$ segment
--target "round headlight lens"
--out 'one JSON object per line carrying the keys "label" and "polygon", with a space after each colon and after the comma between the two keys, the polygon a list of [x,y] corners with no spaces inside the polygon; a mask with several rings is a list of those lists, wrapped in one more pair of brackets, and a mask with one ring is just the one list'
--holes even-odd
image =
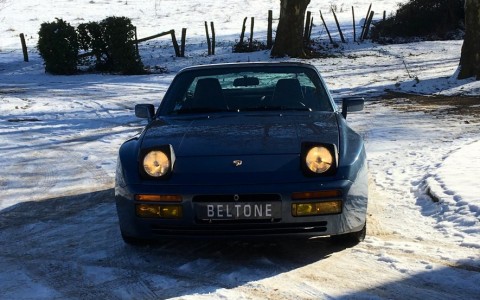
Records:
{"label": "round headlight lens", "polygon": [[168,157],[164,152],[160,151],[151,151],[144,157],[143,161],[143,165],[145,172],[149,175],[153,177],[159,177],[163,176],[169,172],[170,168],[170,161]]}
{"label": "round headlight lens", "polygon": [[318,174],[323,173],[329,170],[333,163],[333,157],[331,152],[327,148],[320,146],[314,147],[309,150],[306,156],[306,164],[309,170],[313,172]]}

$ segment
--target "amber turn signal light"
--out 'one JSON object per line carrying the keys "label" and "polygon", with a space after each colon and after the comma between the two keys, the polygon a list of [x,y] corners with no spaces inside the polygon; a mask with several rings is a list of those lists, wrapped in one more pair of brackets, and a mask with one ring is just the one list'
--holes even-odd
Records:
{"label": "amber turn signal light", "polygon": [[183,200],[182,199],[181,195],[159,195],[143,194],[139,194],[135,196],[135,200],[138,201],[157,202],[180,202]]}
{"label": "amber turn signal light", "polygon": [[342,192],[339,190],[326,190],[322,191],[304,192],[297,192],[292,194],[292,200],[314,199],[338,198],[342,196]]}

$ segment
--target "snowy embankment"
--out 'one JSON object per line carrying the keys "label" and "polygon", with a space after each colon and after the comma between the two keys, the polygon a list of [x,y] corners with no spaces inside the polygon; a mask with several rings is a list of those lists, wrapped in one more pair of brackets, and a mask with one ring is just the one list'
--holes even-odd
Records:
{"label": "snowy embankment", "polygon": [[[271,60],[267,52],[231,54],[231,46],[237,37],[244,16],[255,16],[258,27],[264,26],[268,9],[277,10],[278,0],[253,1],[203,1],[198,5],[190,1],[120,1],[116,6],[110,1],[47,1],[40,6],[36,1],[7,1],[0,18],[0,218],[0,299],[113,299],[202,298],[289,299],[348,298],[475,299],[480,293],[480,233],[478,183],[480,130],[478,117],[470,115],[440,114],[401,110],[412,103],[405,99],[383,100],[381,96],[387,91],[453,95],[480,95],[480,84],[471,80],[457,81],[452,77],[458,64],[462,41],[426,42],[385,46],[368,43],[342,45],[340,49],[332,49],[332,58],[308,60],[320,70],[336,98],[360,94],[368,99],[364,112],[347,116],[351,126],[365,137],[371,178],[367,240],[352,248],[333,248],[326,240],[268,243],[169,242],[152,247],[134,248],[124,245],[120,237],[113,198],[113,184],[118,145],[142,129],[145,121],[134,118],[133,108],[136,103],[159,103],[175,73],[184,66],[205,63]],[[44,73],[41,59],[33,48],[40,23],[62,16],[72,23],[99,20],[111,14],[129,16],[139,28],[141,37],[180,26],[188,26],[187,58],[175,58],[168,41],[160,40],[140,45],[142,57],[146,65],[166,67],[169,73],[130,77],[95,74],[72,76],[53,76]],[[203,19],[216,21],[218,47],[216,56],[205,56]],[[338,13],[342,24],[351,24],[349,7],[353,4],[361,11],[366,11],[369,2],[345,1],[344,11]],[[27,33],[31,62],[24,63],[18,40],[19,32]],[[383,1],[375,11],[393,10],[397,1]],[[328,11],[329,3],[315,2],[309,7],[313,11]],[[326,38],[321,26],[315,26],[313,36]],[[327,16],[327,22],[334,29],[333,20]]]}
{"label": "snowy embankment", "polygon": [[480,219],[480,186],[478,182],[480,175],[480,140],[467,141],[467,142],[447,155],[432,176],[427,179],[429,195],[435,200],[439,202],[439,229],[448,232],[453,232],[462,239],[462,245],[469,247],[474,247],[480,249],[480,241],[478,237],[476,228]]}

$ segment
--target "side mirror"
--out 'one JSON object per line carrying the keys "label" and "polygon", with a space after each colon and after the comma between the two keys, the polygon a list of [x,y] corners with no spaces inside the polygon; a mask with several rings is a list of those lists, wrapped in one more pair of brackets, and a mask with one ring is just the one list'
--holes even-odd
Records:
{"label": "side mirror", "polygon": [[138,104],[136,105],[135,106],[135,116],[139,118],[144,118],[148,119],[149,122],[153,120],[154,116],[154,106],[151,104]]}
{"label": "side mirror", "polygon": [[346,119],[348,111],[349,112],[353,112],[362,111],[364,107],[364,102],[365,102],[364,98],[358,97],[351,97],[347,98],[343,98],[342,101],[342,116]]}

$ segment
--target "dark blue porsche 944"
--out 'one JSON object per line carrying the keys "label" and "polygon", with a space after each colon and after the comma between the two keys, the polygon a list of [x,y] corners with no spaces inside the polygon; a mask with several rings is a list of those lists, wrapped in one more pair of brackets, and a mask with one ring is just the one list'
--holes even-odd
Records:
{"label": "dark blue porsche 944", "polygon": [[138,243],[161,238],[184,237],[221,238],[319,236],[331,236],[333,240],[360,242],[365,238],[368,191],[367,164],[363,139],[346,124],[347,112],[363,110],[363,99],[344,100],[339,111],[316,67],[302,63],[237,63],[190,67],[179,72],[175,77],[156,111],[152,104],[140,104],[135,107],[136,117],[148,119],[148,123],[141,133],[123,144],[120,148],[116,174],[115,197],[122,237],[126,243]]}

